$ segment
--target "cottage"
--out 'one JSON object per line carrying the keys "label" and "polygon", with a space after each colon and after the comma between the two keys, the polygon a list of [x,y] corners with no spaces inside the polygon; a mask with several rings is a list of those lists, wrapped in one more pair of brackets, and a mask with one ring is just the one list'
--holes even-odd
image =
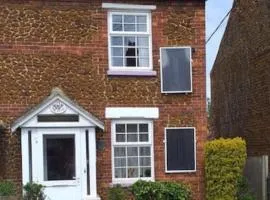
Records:
{"label": "cottage", "polygon": [[17,183],[19,191],[27,182],[36,182],[46,186],[45,193],[51,200],[106,199],[108,188],[117,184],[128,186],[140,179],[152,181],[161,180],[170,180],[187,183],[191,186],[195,200],[204,198],[203,147],[206,137],[205,49],[205,2],[201,0],[177,1],[123,1],[111,2],[78,0],[18,1],[2,1],[0,8],[0,119],[5,125],[0,134],[0,178],[12,180]]}

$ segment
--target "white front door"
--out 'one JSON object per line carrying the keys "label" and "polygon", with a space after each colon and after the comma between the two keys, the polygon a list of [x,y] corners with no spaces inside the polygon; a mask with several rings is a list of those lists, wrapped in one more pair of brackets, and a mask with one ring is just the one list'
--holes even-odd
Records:
{"label": "white front door", "polygon": [[84,185],[86,177],[86,173],[84,168],[85,160],[82,144],[83,134],[80,133],[80,129],[72,128],[39,128],[32,134],[32,150],[33,156],[32,160],[33,174],[33,181],[41,184],[45,186],[45,194],[48,200],[83,200],[82,191],[86,186]]}

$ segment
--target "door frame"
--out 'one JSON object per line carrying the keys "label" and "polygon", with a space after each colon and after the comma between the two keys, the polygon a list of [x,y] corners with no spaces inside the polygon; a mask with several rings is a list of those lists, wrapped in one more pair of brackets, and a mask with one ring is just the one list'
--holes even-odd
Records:
{"label": "door frame", "polygon": [[[81,199],[88,200],[88,199],[95,200],[101,200],[97,193],[96,165],[96,134],[95,127],[78,127],[70,128],[72,127],[61,128],[55,127],[45,128],[43,127],[39,128],[21,128],[21,140],[22,162],[22,172],[23,186],[29,182],[36,182],[48,187],[60,185],[68,185],[67,183],[66,181],[62,182],[54,183],[57,181],[39,181],[39,178],[32,175],[39,174],[39,177],[43,177],[43,154],[42,157],[42,167],[36,169],[33,164],[34,156],[38,156],[34,152],[33,145],[37,144],[37,140],[42,141],[42,143],[38,145],[39,150],[37,151],[43,152],[43,136],[42,132],[46,133],[44,135],[56,133],[58,136],[58,133],[62,132],[62,134],[70,134],[74,133],[78,135],[78,137],[74,136],[79,140],[74,144],[80,145],[80,173],[77,175],[80,175],[81,193]],[[89,159],[89,174],[87,174],[87,163],[86,155],[86,151],[88,151]],[[88,150],[86,147],[86,134],[88,134]],[[89,183],[87,183],[87,175],[89,180]],[[75,183],[70,183],[69,185],[73,185]],[[38,173],[34,172],[38,169]],[[86,188],[89,187],[89,189]]]}

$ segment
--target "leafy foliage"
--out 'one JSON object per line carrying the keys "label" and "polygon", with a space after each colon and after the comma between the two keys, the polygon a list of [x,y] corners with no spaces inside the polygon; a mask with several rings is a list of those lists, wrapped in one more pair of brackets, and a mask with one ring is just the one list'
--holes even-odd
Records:
{"label": "leafy foliage", "polygon": [[25,191],[25,193],[23,199],[26,200],[45,200],[46,197],[45,196],[43,190],[44,190],[44,186],[40,184],[32,183],[28,183],[23,187]]}
{"label": "leafy foliage", "polygon": [[133,184],[131,189],[133,194],[134,194],[136,200],[190,200],[191,198],[191,193],[190,189],[186,186],[182,184],[167,182],[149,182],[140,180]]}
{"label": "leafy foliage", "polygon": [[15,195],[16,192],[14,183],[13,183],[9,181],[4,181],[6,182],[0,182],[0,196],[10,196]]}
{"label": "leafy foliage", "polygon": [[255,198],[249,188],[247,180],[244,176],[242,176],[238,179],[237,188],[237,200],[255,200]]}
{"label": "leafy foliage", "polygon": [[108,200],[123,200],[127,199],[127,195],[125,190],[119,185],[118,185],[114,187],[109,189],[108,196]]}
{"label": "leafy foliage", "polygon": [[229,139],[225,139],[221,138],[216,140],[210,141],[206,144],[205,149],[205,165],[206,187],[206,200],[237,200],[237,183],[242,174],[246,159],[246,145],[245,141],[240,138]]}

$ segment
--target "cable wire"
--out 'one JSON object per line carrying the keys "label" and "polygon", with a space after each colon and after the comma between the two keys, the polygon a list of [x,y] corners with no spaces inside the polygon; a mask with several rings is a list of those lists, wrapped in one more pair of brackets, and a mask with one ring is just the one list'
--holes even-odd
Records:
{"label": "cable wire", "polygon": [[207,40],[206,43],[207,44],[212,38],[219,29],[225,20],[229,15],[231,12],[233,8],[231,8],[221,21],[217,27]]}

